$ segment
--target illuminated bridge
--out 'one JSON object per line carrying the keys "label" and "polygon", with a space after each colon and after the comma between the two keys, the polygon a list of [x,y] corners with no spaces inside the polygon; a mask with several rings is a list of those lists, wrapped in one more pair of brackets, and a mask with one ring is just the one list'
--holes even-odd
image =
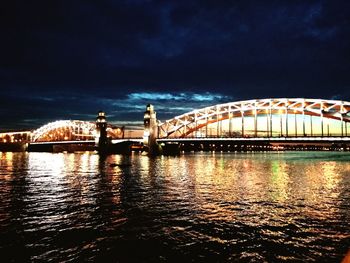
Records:
{"label": "illuminated bridge", "polygon": [[[49,150],[54,146],[59,150],[75,149],[76,150],[82,149],[89,150],[93,150],[98,141],[99,134],[96,122],[92,122],[76,120],[60,120],[46,124],[39,128],[31,131],[21,131],[0,133],[0,144],[6,145],[5,149],[14,150],[22,150],[26,147],[42,146],[40,149],[45,149],[44,146],[47,145]],[[109,124],[108,124],[106,129],[108,141],[115,143],[131,140],[124,137],[125,132],[124,127],[119,127]],[[66,147],[74,145],[74,147],[68,148]]]}
{"label": "illuminated bridge", "polygon": [[[124,127],[118,127],[106,123],[106,142],[113,144],[129,141],[144,145],[145,150],[151,152],[159,148],[160,144],[163,148],[176,147],[187,150],[192,149],[217,150],[219,145],[223,150],[236,149],[240,147],[271,147],[275,145],[309,145],[334,146],[347,149],[350,147],[350,102],[335,100],[292,98],[277,98],[240,101],[220,104],[192,111],[162,122],[158,121],[152,105],[148,105],[144,117],[144,130],[143,138],[131,138],[129,130],[129,138],[125,137]],[[96,146],[100,138],[98,118],[96,122],[92,122],[76,120],[64,120],[51,122],[35,130],[29,131],[0,133],[0,146],[5,144],[20,145],[87,145]],[[134,134],[138,133],[135,129]]]}
{"label": "illuminated bridge", "polygon": [[[157,134],[155,135],[157,143],[185,143],[200,144],[209,147],[208,143],[233,143],[280,143],[302,144],[311,143],[326,143],[349,144],[350,123],[350,102],[334,100],[291,98],[277,98],[275,99],[267,99],[249,100],[226,103],[195,110],[175,117],[169,120],[157,124]],[[152,134],[152,129],[146,127],[145,134]],[[145,116],[151,114],[146,111]]]}
{"label": "illuminated bridge", "polygon": [[[96,124],[93,122],[82,121],[76,120],[62,120],[58,121],[51,122],[35,130],[31,131],[14,132],[0,133],[0,142],[24,142],[33,143],[56,142],[74,141],[77,142],[95,142],[96,132]],[[124,138],[124,131],[122,127],[116,127],[108,124],[107,132],[109,137],[115,139],[119,139]]]}

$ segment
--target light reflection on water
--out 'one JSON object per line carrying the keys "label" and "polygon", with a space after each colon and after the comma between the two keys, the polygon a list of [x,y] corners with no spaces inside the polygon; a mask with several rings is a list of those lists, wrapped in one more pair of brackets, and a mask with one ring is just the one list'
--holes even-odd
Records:
{"label": "light reflection on water", "polygon": [[[113,261],[168,261],[174,260],[247,261],[302,261],[339,261],[350,246],[350,155],[346,153],[311,152],[223,154],[217,153],[200,153],[169,157],[151,158],[135,154],[131,156],[111,155],[104,159],[95,154],[86,152],[73,154],[29,153],[0,153],[0,245],[5,261],[66,261],[70,260]],[[127,164],[118,167],[112,164]]]}

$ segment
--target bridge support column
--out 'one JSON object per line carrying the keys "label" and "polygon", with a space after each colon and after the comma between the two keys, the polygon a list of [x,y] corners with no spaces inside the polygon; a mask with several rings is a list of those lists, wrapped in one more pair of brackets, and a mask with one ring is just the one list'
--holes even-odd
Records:
{"label": "bridge support column", "polygon": [[287,138],[289,136],[288,121],[288,107],[286,104],[285,113],[285,122],[286,136]]}
{"label": "bridge support column", "polygon": [[305,103],[305,99],[302,104],[302,120],[303,130],[303,134],[304,138],[306,136],[305,121],[305,105],[306,107]]}
{"label": "bridge support column", "polygon": [[313,128],[312,115],[310,115],[310,127],[311,131],[310,129],[311,133],[311,136],[313,136]]}
{"label": "bridge support column", "polygon": [[233,125],[232,120],[233,122],[232,118],[231,107],[230,105],[229,112],[229,137],[232,137],[232,131]]}
{"label": "bridge support column", "polygon": [[156,113],[153,106],[154,105],[148,104],[146,108],[146,110],[144,114],[144,133],[143,137],[144,149],[148,154],[149,155],[156,155],[160,153],[160,148],[156,141],[156,140],[158,136],[158,128],[156,114]]}
{"label": "bridge support column", "polygon": [[272,110],[271,101],[270,103],[269,111],[270,119],[270,137],[274,136],[273,135],[273,130],[272,115]]}
{"label": "bridge support column", "polygon": [[283,131],[282,118],[282,113],[280,113],[280,137],[284,136],[283,135]]}
{"label": "bridge support column", "polygon": [[241,111],[241,137],[244,137],[244,111]]}
{"label": "bridge support column", "polygon": [[105,153],[107,150],[108,145],[107,130],[107,123],[105,114],[103,111],[99,111],[98,114],[96,121],[96,128],[97,132],[95,140],[96,145],[99,153]]}
{"label": "bridge support column", "polygon": [[269,118],[268,109],[265,110],[266,114],[266,137],[269,137],[270,132],[269,131]]}
{"label": "bridge support column", "polygon": [[343,113],[341,113],[341,135],[343,138],[344,134],[344,124],[343,117]]}
{"label": "bridge support column", "polygon": [[295,109],[294,112],[294,119],[295,133],[295,137],[299,136],[298,135],[297,122],[297,117]]}
{"label": "bridge support column", "polygon": [[254,136],[257,137],[258,137],[257,130],[257,109],[255,105],[254,114]]}
{"label": "bridge support column", "polygon": [[322,108],[320,112],[321,122],[321,137],[325,136],[324,135],[324,120]]}

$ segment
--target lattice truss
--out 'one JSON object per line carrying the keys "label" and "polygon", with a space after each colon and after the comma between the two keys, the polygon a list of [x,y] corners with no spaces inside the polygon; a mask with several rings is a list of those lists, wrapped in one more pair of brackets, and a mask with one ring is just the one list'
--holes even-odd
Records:
{"label": "lattice truss", "polygon": [[32,132],[32,142],[41,141],[53,141],[74,140],[93,140],[95,136],[96,131],[96,127],[95,123],[83,121],[73,120],[62,120],[53,122],[47,124]]}
{"label": "lattice truss", "polygon": [[[77,120],[61,120],[46,124],[38,129],[33,131],[31,141],[35,142],[40,141],[53,141],[76,140],[93,140],[97,134],[96,125],[94,122],[81,121]],[[108,124],[107,131],[107,136],[113,139],[120,138],[124,136],[124,127],[118,127]]]}
{"label": "lattice truss", "polygon": [[30,140],[31,132],[29,131],[20,131],[18,132],[8,132],[0,133],[0,142],[7,142],[11,143],[22,142],[27,142]]}
{"label": "lattice truss", "polygon": [[177,116],[158,125],[158,138],[177,137],[182,138],[187,136],[197,130],[209,125],[209,124],[237,117],[256,117],[262,115],[269,116],[276,115],[285,115],[292,114],[316,116],[320,117],[321,119],[325,118],[337,120],[341,121],[343,130],[343,123],[350,122],[350,102],[333,100],[312,99],[294,98],[296,99],[279,98],[277,99],[265,99],[240,101],[222,104],[217,105],[196,110]]}

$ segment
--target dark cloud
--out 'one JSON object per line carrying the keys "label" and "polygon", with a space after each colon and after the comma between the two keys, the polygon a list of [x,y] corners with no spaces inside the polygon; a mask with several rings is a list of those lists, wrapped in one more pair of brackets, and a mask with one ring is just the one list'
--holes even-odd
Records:
{"label": "dark cloud", "polygon": [[[348,72],[350,65],[350,3],[346,1],[316,0],[298,1],[218,1],[214,0],[190,1],[131,0],[105,1],[14,1],[3,2],[0,12],[0,88],[0,116],[4,124],[0,128],[35,126],[58,118],[71,119],[75,118],[88,119],[99,109],[108,110],[113,121],[137,121],[142,119],[142,103],[153,102],[161,117],[167,118],[192,108],[211,105],[228,100],[234,100],[269,97],[302,97],[350,99],[350,76]],[[132,94],[159,94],[166,99],[139,98],[136,105]],[[192,99],[195,94],[212,95],[214,99],[200,102]],[[187,93],[190,99],[173,99]]]}

